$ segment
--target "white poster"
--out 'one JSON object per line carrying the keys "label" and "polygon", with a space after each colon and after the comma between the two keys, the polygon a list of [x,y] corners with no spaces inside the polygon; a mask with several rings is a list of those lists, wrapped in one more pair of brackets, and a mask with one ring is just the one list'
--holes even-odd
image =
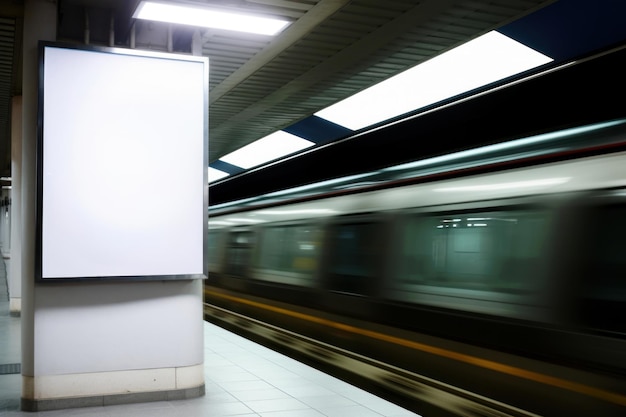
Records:
{"label": "white poster", "polygon": [[206,58],[154,53],[146,55],[133,50],[113,49],[77,49],[44,45],[41,93],[40,182],[39,199],[41,279],[70,278],[200,278],[206,275],[205,248],[207,215],[208,95],[208,62]]}

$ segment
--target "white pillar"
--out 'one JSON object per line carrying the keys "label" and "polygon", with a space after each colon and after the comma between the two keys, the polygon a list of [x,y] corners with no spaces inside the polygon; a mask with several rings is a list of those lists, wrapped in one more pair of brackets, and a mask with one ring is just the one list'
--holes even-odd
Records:
{"label": "white pillar", "polygon": [[[55,1],[41,0],[26,0],[24,4],[22,98],[22,130],[21,167],[19,177],[20,203],[19,212],[21,217],[15,225],[19,230],[21,239],[19,248],[14,246],[15,251],[20,251],[19,259],[22,288],[22,308],[21,312],[22,336],[22,370],[23,380],[27,380],[35,375],[35,321],[35,295],[34,277],[36,205],[36,152],[37,130],[38,90],[38,40],[56,40],[56,27],[57,5]],[[23,387],[22,398],[29,400],[32,396]]]}
{"label": "white pillar", "polygon": [[204,394],[204,358],[202,304],[202,280],[168,281],[35,283],[36,191],[37,98],[38,40],[55,40],[57,4],[50,0],[26,0],[24,18],[23,129],[21,187],[21,219],[22,331],[22,409],[31,411],[196,397]]}

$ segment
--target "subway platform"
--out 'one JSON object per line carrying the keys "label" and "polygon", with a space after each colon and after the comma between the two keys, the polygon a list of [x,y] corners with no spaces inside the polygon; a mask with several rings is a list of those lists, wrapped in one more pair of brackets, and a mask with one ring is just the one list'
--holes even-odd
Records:
{"label": "subway platform", "polygon": [[69,417],[76,416],[99,417],[160,417],[164,416],[205,417],[237,416],[246,417],[258,416],[265,417],[407,417],[415,414],[365,391],[249,340],[209,323],[204,322],[205,364],[206,393],[203,397],[185,400],[166,401],[36,412],[20,411],[21,380],[20,369],[20,318],[9,316],[8,301],[0,300],[0,417]]}

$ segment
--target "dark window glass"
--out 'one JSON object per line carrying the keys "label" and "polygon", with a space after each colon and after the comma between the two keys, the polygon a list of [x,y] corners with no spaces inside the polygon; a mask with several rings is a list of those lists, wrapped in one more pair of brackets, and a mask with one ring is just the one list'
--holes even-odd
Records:
{"label": "dark window glass", "polygon": [[330,266],[331,280],[331,288],[336,291],[360,294],[365,294],[370,283],[375,273],[375,260],[381,249],[376,239],[375,232],[376,225],[372,223],[357,223],[353,224],[344,224],[336,226],[332,237]]}
{"label": "dark window glass", "polygon": [[229,237],[229,242],[227,250],[227,272],[234,275],[240,275],[244,274],[248,264],[251,260],[251,254],[254,241],[254,237],[251,231],[238,231],[236,232],[232,232]]}
{"label": "dark window glass", "polygon": [[540,212],[526,211],[507,211],[505,212],[482,212],[428,216],[417,216],[409,220],[402,233],[402,246],[400,256],[400,279],[407,283],[469,289],[515,292],[527,290],[535,276],[539,260],[544,250],[544,234],[546,230],[546,216]]}
{"label": "dark window glass", "polygon": [[207,237],[208,245],[208,260],[209,264],[215,264],[219,263],[220,248],[221,238],[222,235],[220,231],[216,230],[210,230],[208,233],[208,239]]}
{"label": "dark window glass", "polygon": [[597,208],[592,215],[591,222],[593,226],[585,242],[584,251],[586,266],[583,270],[583,302],[582,313],[584,321],[589,325],[595,328],[623,333],[626,333],[626,205],[611,205]]}
{"label": "dark window glass", "polygon": [[318,227],[301,225],[293,226],[279,226],[266,228],[261,234],[257,264],[259,268],[269,270],[288,272],[311,275],[317,268],[318,256],[319,249],[321,242],[321,232]]}

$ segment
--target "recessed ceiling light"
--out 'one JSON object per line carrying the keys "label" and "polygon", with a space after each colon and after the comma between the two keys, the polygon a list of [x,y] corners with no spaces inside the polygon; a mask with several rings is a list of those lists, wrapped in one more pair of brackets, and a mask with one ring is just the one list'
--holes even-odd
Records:
{"label": "recessed ceiling light", "polygon": [[208,182],[210,183],[216,181],[220,179],[228,176],[229,174],[220,170],[210,167],[208,169]]}
{"label": "recessed ceiling light", "polygon": [[345,99],[318,112],[317,116],[353,130],[358,130],[454,96],[553,61],[552,59],[496,31],[492,31],[416,66]]}
{"label": "recessed ceiling light", "polygon": [[266,35],[275,35],[284,29],[290,22],[284,20],[233,12],[183,4],[147,1],[141,1],[138,6],[133,16],[134,18],[213,28]]}
{"label": "recessed ceiling light", "polygon": [[298,151],[315,145],[309,141],[283,131],[277,131],[237,150],[219,159],[220,160],[242,168],[247,169]]}

